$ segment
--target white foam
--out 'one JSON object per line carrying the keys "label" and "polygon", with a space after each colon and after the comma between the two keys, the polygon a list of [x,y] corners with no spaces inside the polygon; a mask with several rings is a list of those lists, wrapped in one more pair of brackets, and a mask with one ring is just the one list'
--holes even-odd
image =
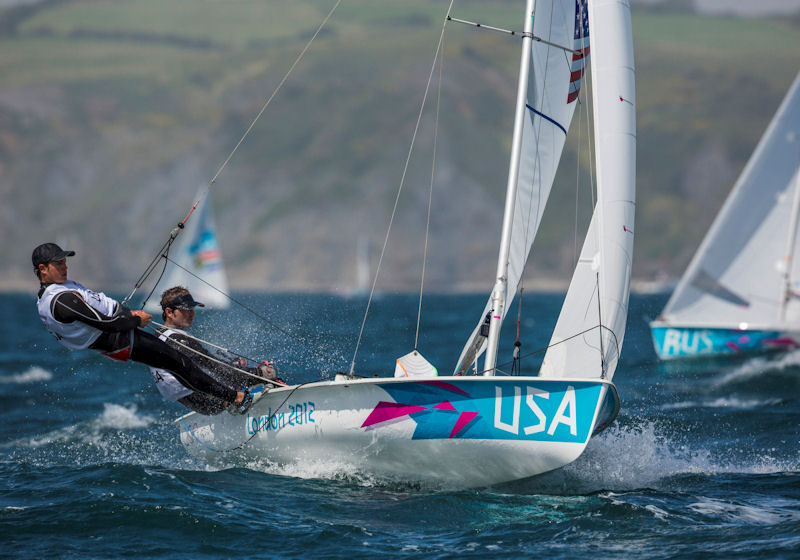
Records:
{"label": "white foam", "polygon": [[721,397],[719,398],[702,401],[685,401],[666,404],[659,407],[663,410],[674,410],[694,408],[723,408],[746,409],[753,409],[782,403],[781,399],[774,398],[770,399],[739,399],[735,397]]}
{"label": "white foam", "polygon": [[769,372],[779,371],[794,367],[800,367],[800,350],[795,350],[790,352],[784,353],[777,359],[770,359],[763,357],[752,358],[732,371],[721,376],[713,382],[713,386],[717,388],[730,383],[744,381],[761,376]]}
{"label": "white foam", "polygon": [[5,384],[9,383],[20,384],[34,383],[48,381],[53,378],[53,373],[38,366],[31,366],[29,369],[21,373],[5,376],[0,376],[0,384]]}
{"label": "white foam", "polygon": [[153,416],[138,414],[136,405],[125,406],[106,403],[102,414],[97,418],[88,422],[84,422],[59,428],[46,433],[23,440],[12,441],[13,445],[35,448],[51,444],[72,441],[78,441],[98,446],[105,446],[106,442],[102,432],[110,429],[119,431],[145,428],[156,421]]}
{"label": "white foam", "polygon": [[[625,427],[613,426],[598,437],[592,439],[583,454],[578,460],[562,469],[571,477],[577,477],[583,480],[591,480],[596,489],[632,489],[656,485],[659,480],[678,474],[715,472],[716,468],[707,450],[690,450],[686,446],[677,444],[658,434],[656,426],[653,422],[633,427]],[[631,460],[619,460],[622,456]]]}
{"label": "white foam", "polygon": [[661,520],[665,520],[669,518],[669,514],[666,511],[651,504],[645,505],[645,509],[653,514],[657,519]]}
{"label": "white foam", "polygon": [[249,469],[276,475],[306,479],[343,480],[351,480],[362,486],[374,486],[379,484],[377,478],[371,475],[354,471],[352,463],[335,461],[330,459],[322,459],[318,460],[305,458],[295,462],[284,464],[277,463],[264,459],[250,461],[245,466]]}
{"label": "white foam", "polygon": [[135,429],[147,427],[156,420],[151,416],[137,414],[137,405],[131,405],[125,406],[109,403],[104,404],[104,412],[98,419],[94,425],[98,428],[110,428],[120,430]]}
{"label": "white foam", "polygon": [[20,440],[12,443],[19,445],[27,444],[27,446],[34,448],[57,442],[69,440],[76,431],[78,426],[72,425],[49,432],[39,436],[30,438],[27,442]]}
{"label": "white foam", "polygon": [[[779,459],[766,450],[756,458],[743,459],[723,450],[696,449],[690,444],[678,440],[662,427],[652,421],[628,427],[615,425],[591,440],[583,454],[571,464],[530,481],[538,490],[562,492],[625,491],[648,487],[653,488],[663,487],[671,477],[689,474],[710,475],[733,473],[766,474],[798,470],[799,456],[792,459]],[[367,487],[400,485],[421,489],[431,489],[445,487],[440,483],[420,481],[399,480],[358,470],[353,462],[339,462],[329,459],[304,459],[287,464],[280,464],[264,459],[251,460],[239,466],[269,474],[306,479],[316,479],[344,481]],[[665,511],[655,508],[646,508],[657,519],[668,515]]]}
{"label": "white foam", "polygon": [[788,517],[796,521],[800,518],[800,512],[790,511],[784,508],[779,510],[767,506],[762,507],[729,502],[717,499],[703,497],[702,501],[690,504],[688,508],[700,514],[711,516],[717,519],[725,519],[731,522],[752,525],[774,525],[786,522]]}
{"label": "white foam", "polygon": [[702,449],[692,449],[688,446],[659,433],[657,425],[651,422],[640,426],[630,427],[613,426],[598,437],[591,439],[584,453],[576,461],[551,475],[546,475],[550,484],[554,482],[582,491],[610,489],[617,490],[629,490],[646,487],[659,488],[668,477],[687,474],[768,474],[799,470],[798,457],[792,459],[781,459],[771,456],[768,449],[755,459],[731,459],[724,450],[715,453]]}

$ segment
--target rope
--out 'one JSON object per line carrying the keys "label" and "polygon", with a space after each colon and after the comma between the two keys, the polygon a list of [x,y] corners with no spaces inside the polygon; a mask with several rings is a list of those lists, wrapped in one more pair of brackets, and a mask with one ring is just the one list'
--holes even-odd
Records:
{"label": "rope", "polygon": [[442,83],[443,66],[444,56],[444,41],[442,37],[442,42],[441,55],[439,59],[439,76],[437,92],[437,100],[434,133],[433,149],[430,181],[429,196],[427,212],[425,236],[419,298],[415,337],[414,344],[414,349],[417,350],[421,319],[423,292],[429,240],[430,228],[430,222],[435,172],[436,155],[436,151],[438,143],[438,132]]}
{"label": "rope", "polygon": [[[595,329],[606,330],[610,332],[614,338],[614,342],[617,349],[617,356],[620,355],[619,343],[615,333],[611,329],[601,324],[597,324],[560,341],[540,348],[529,353],[518,357],[509,361],[499,364],[495,368],[495,372],[501,372],[500,367],[505,366],[512,365],[516,359],[520,360],[523,358],[529,357],[547,350],[550,348],[569,341],[582,335],[590,332]],[[472,375],[482,375],[487,372],[491,371],[491,368],[481,371],[477,371]],[[603,372],[603,379],[605,376],[605,372]]]}
{"label": "rope", "polygon": [[341,2],[341,0],[337,0],[335,4],[328,13],[296,59],[284,76],[272,94],[266,101],[241,138],[212,179],[209,184],[209,188],[216,180],[250,132],[273,99],[284,85],[288,78],[310,47],[311,45],[330,18]]}
{"label": "rope", "polygon": [[518,312],[516,324],[516,338],[512,355],[513,359],[512,370],[512,376],[516,370],[520,374],[521,372],[521,364],[520,349],[522,344],[520,340],[520,332],[521,322],[523,293],[524,289],[521,282],[520,282],[518,302]]}
{"label": "rope", "polygon": [[[283,384],[275,381],[252,373],[242,369],[228,362],[217,359],[210,355],[189,346],[174,338],[170,338],[170,342],[175,344],[186,350],[225,367],[261,381],[269,383],[276,386],[286,386]],[[181,333],[193,340],[234,355],[252,362],[256,361],[234,353],[224,348],[198,338],[183,331]],[[157,334],[161,334],[159,330],[153,327],[152,325],[168,329],[172,328],[153,321],[148,326]]]}
{"label": "rope", "polygon": [[238,300],[231,295],[221,290],[193,272],[189,270],[170,258],[165,256],[167,260],[191,276],[205,284],[231,301],[250,313],[257,318],[297,343],[309,352],[319,358],[328,360],[329,356],[320,352],[308,345],[299,337],[284,329],[242,302]]}
{"label": "rope", "polygon": [[[414,130],[394,204],[390,218],[381,252],[361,325],[349,372],[352,375],[354,371],[356,358],[361,342],[366,321],[374,294],[375,289],[391,231],[394,219],[396,214],[400,196],[402,192],[415,141],[419,128],[421,120],[440,50],[442,46],[446,23],[446,18],[443,23],[433,62],[431,68]],[[451,0],[448,9],[448,16],[451,10],[454,0]]]}
{"label": "rope", "polygon": [[[167,257],[172,244],[180,231],[184,226],[182,221],[171,231],[168,239],[158,252],[157,256],[154,257],[143,273],[139,277],[130,293],[122,300],[121,304],[126,304],[130,299],[146,280],[155,268],[159,259]],[[156,284],[148,295],[142,306],[142,308],[155,289]],[[166,268],[166,261],[159,277],[160,278]]]}

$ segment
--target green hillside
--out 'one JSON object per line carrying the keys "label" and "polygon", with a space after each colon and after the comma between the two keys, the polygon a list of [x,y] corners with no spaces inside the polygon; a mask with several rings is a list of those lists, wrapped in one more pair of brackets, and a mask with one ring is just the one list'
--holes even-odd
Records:
{"label": "green hillside", "polygon": [[[40,241],[59,240],[79,251],[72,273],[99,286],[129,288],[174,224],[185,215],[198,188],[208,183],[335,2],[228,0],[60,0],[0,9],[0,193],[6,202],[0,209],[0,254],[8,264],[0,274],[0,288],[30,287],[29,250]],[[352,285],[358,238],[381,247],[448,1],[344,0],[211,190],[222,247],[234,287],[272,289],[328,289]],[[637,234],[634,274],[645,279],[661,269],[678,276],[687,262],[800,67],[800,28],[791,20],[744,20],[634,11],[638,109]],[[488,289],[492,282],[508,154],[519,51],[518,39],[449,23],[445,39],[429,269],[425,280],[430,289]],[[574,224],[586,221],[591,200],[586,105],[575,116],[551,204],[529,273],[530,281],[566,280],[580,242]],[[385,289],[415,289],[420,273],[429,184],[437,85],[433,84],[379,284]],[[456,17],[517,29],[519,2],[456,2]]]}

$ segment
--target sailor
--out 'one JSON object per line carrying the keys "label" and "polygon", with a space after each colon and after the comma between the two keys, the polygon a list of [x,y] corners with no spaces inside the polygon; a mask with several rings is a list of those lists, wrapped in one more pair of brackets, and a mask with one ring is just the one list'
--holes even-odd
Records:
{"label": "sailor", "polygon": [[[245,387],[252,384],[256,377],[264,377],[275,380],[275,369],[267,362],[263,362],[256,368],[248,368],[247,360],[240,358],[230,361],[223,361],[217,356],[213,356],[194,338],[185,331],[192,327],[195,316],[195,307],[204,307],[204,304],[194,300],[188,289],[177,285],[164,291],[160,301],[164,326],[158,329],[160,339],[178,351],[188,356],[205,370],[210,372],[220,381],[235,387]],[[167,400],[177,401],[192,410],[205,415],[215,415],[226,409],[227,403],[213,395],[196,391],[182,384],[170,372],[160,368],[150,368],[157,388]],[[249,377],[244,371],[254,375]]]}
{"label": "sailor", "polygon": [[61,344],[71,350],[93,349],[112,359],[120,361],[133,361],[170,371],[183,385],[196,391],[213,395],[224,402],[235,403],[243,414],[251,400],[249,393],[235,390],[221,383],[204,371],[190,359],[150,333],[140,329],[152,321],[152,316],[141,310],[131,310],[103,293],[90,290],[78,283],[67,279],[67,269],[66,258],[74,256],[76,252],[62,250],[56,243],[46,243],[36,247],[32,254],[33,268],[40,281],[40,289],[38,293],[38,309],[39,315],[46,328]]}

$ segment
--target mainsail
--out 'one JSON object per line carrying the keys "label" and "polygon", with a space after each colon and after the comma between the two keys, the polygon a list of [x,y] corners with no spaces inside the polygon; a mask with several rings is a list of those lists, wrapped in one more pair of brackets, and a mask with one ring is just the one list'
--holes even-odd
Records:
{"label": "mainsail", "polygon": [[779,325],[783,319],[796,322],[800,315],[796,312],[786,315],[783,310],[787,278],[798,278],[798,259],[794,258],[797,246],[796,232],[798,176],[798,163],[800,159],[800,74],[798,74],[782,103],[662,313],[661,320],[666,323],[687,326],[738,328],[744,323],[753,328]]}
{"label": "mainsail", "polygon": [[[590,25],[593,42],[591,69],[598,200],[577,266],[540,372],[540,377],[613,377],[626,327],[633,248],[635,197],[635,165],[636,143],[634,63],[629,5],[615,0],[591,0],[590,5]],[[593,29],[603,29],[602,34],[595,33]]]}
{"label": "mainsail", "polygon": [[201,201],[191,219],[187,223],[185,230],[178,237],[175,245],[170,252],[170,257],[174,262],[167,262],[166,272],[159,282],[145,309],[151,312],[160,311],[159,304],[161,293],[168,288],[175,286],[183,286],[192,292],[194,299],[205,304],[207,308],[227,309],[230,303],[226,295],[228,291],[228,283],[216,234],[216,229],[209,199],[206,195]]}
{"label": "mainsail", "polygon": [[[544,41],[532,41],[526,113],[523,123],[522,147],[508,263],[506,298],[507,303],[516,292],[547,202],[575,108],[589,53],[589,25],[586,0],[560,0],[537,3],[533,24],[533,35]],[[486,315],[494,308],[491,297],[479,318],[478,324],[470,336],[460,356],[456,370],[462,374],[470,367],[485,349],[486,339],[481,331]],[[503,318],[509,305],[503,308]],[[565,51],[564,46],[574,52]]]}

